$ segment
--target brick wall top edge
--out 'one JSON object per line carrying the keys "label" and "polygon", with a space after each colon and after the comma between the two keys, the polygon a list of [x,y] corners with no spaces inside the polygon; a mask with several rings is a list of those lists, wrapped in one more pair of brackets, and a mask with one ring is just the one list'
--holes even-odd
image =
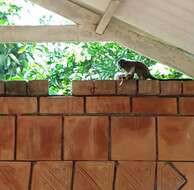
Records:
{"label": "brick wall top edge", "polygon": [[48,80],[32,80],[28,81],[20,80],[15,80],[11,81],[0,81],[0,95],[3,96],[44,96],[48,95]]}
{"label": "brick wall top edge", "polygon": [[86,80],[80,81],[76,80],[72,82],[72,94],[76,96],[81,96],[86,95],[84,96],[105,95],[150,95],[169,96],[190,95],[194,95],[194,80],[185,79],[181,80],[170,79],[168,80],[132,80],[126,81],[121,85],[119,81],[113,80]]}
{"label": "brick wall top edge", "polygon": [[[122,96],[120,95],[136,96],[136,95],[140,96],[144,95],[169,96],[178,96],[182,95],[189,96],[194,96],[194,80],[185,79],[181,80],[170,79],[168,80],[133,80],[125,81],[121,86],[120,81],[112,80],[84,80],[80,81],[76,80],[72,81],[72,96],[96,96],[105,95],[112,96],[117,95]],[[48,80],[33,80],[31,81],[0,81],[0,96],[4,96],[15,97],[19,96],[24,97],[28,96],[32,97],[45,96],[49,96],[48,89]],[[59,97],[61,96],[53,95]]]}
{"label": "brick wall top edge", "polygon": [[[152,80],[153,81],[194,81],[193,79],[155,79],[157,80]],[[109,79],[106,80],[73,80],[73,82],[77,82],[78,81],[78,82],[91,81],[118,81],[116,80],[110,80],[112,79],[108,80]],[[138,79],[133,79],[131,80],[138,81],[142,81]],[[151,79],[149,79],[145,80],[148,81]]]}

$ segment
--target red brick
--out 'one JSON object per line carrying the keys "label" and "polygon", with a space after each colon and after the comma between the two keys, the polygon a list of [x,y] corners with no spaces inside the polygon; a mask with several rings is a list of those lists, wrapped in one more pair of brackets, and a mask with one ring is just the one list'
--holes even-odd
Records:
{"label": "red brick", "polygon": [[18,118],[17,139],[17,159],[20,160],[60,160],[61,156],[61,135],[62,131],[61,124],[62,119],[58,116],[24,116]]}
{"label": "red brick", "polygon": [[98,116],[89,117],[89,116],[70,116],[64,118],[64,159],[67,160],[108,160],[108,125],[109,127],[108,117]]}
{"label": "red brick", "polygon": [[97,80],[95,81],[94,82],[94,95],[114,95],[116,92],[116,82],[112,80]]}
{"label": "red brick", "polygon": [[176,161],[183,160],[181,161],[188,160],[186,161],[194,160],[194,118],[190,117],[160,117],[158,121],[159,130],[159,159],[162,160],[178,160]]}
{"label": "red brick", "polygon": [[187,180],[186,184],[184,186],[183,190],[193,190],[194,184],[194,163],[192,162],[176,162],[172,164],[174,164],[174,165],[183,176],[185,176]]}
{"label": "red brick", "polygon": [[39,162],[34,166],[33,170],[32,183],[32,190],[47,190],[51,189],[56,190],[71,190],[72,169],[72,162]]}
{"label": "red brick", "polygon": [[0,81],[0,95],[4,95],[5,93],[5,85],[4,81]]}
{"label": "red brick", "polygon": [[179,110],[181,114],[194,114],[194,97],[182,97],[184,98],[180,98],[179,105]]}
{"label": "red brick", "polygon": [[113,185],[114,167],[114,163],[112,162],[77,162],[76,165],[74,184],[74,186],[73,190],[111,190],[113,189]]}
{"label": "red brick", "polygon": [[138,93],[144,95],[158,95],[160,92],[160,87],[159,83],[160,84],[158,80],[139,80],[138,83]]}
{"label": "red brick", "polygon": [[75,95],[94,95],[94,82],[91,80],[79,81],[75,80],[77,81],[72,81],[72,94]]}
{"label": "red brick", "polygon": [[104,97],[87,97],[86,100],[86,111],[89,113],[129,113],[130,111],[130,101],[129,97],[121,97],[123,96],[117,97],[108,96]]}
{"label": "red brick", "polygon": [[90,81],[73,81],[72,85],[72,89],[73,95],[114,95],[116,92],[116,82],[112,80],[92,80]]}
{"label": "red brick", "polygon": [[172,98],[156,97],[134,97],[132,101],[133,112],[138,113],[155,114],[175,114],[177,113],[177,109],[176,98]]}
{"label": "red brick", "polygon": [[9,116],[0,116],[0,160],[10,160],[14,159],[14,152],[15,130],[15,117]]}
{"label": "red brick", "polygon": [[161,81],[161,95],[173,95],[177,96],[175,95],[180,95],[182,92],[182,81]]}
{"label": "red brick", "polygon": [[183,94],[186,95],[194,95],[194,81],[183,81]]}
{"label": "red brick", "polygon": [[38,96],[43,95],[43,96],[48,95],[48,80],[32,80],[34,81],[29,81],[28,84],[28,95],[34,96]]}
{"label": "red brick", "polygon": [[137,91],[137,81],[135,80],[126,80],[128,81],[123,81],[125,82],[121,85],[120,86],[120,81],[117,81],[116,86],[117,84],[117,94],[120,95],[136,95]]}
{"label": "red brick", "polygon": [[44,97],[40,98],[40,112],[43,113],[69,113],[67,114],[74,113],[83,113],[84,111],[84,101],[83,97],[63,97],[57,96],[55,97]]}
{"label": "red brick", "polygon": [[186,185],[184,184],[187,184],[187,178],[185,178],[185,177],[173,163],[165,162],[160,162],[158,163],[157,172],[157,189],[164,190],[179,190],[183,188],[183,189],[186,190],[192,190],[190,189],[184,188],[182,187]]}
{"label": "red brick", "polygon": [[0,97],[0,114],[17,114],[32,113],[36,113],[37,111],[37,100],[36,98],[28,97]]}
{"label": "red brick", "polygon": [[28,190],[29,181],[30,175],[30,163],[9,162],[0,162],[0,189],[3,190]]}
{"label": "red brick", "polygon": [[115,190],[150,190],[154,189],[155,174],[155,170],[156,164],[153,162],[137,162],[131,161],[133,162],[119,162],[118,166],[117,167],[117,172],[116,179]]}
{"label": "red brick", "polygon": [[6,95],[12,96],[13,95],[18,95],[25,96],[27,93],[27,85],[26,81],[7,81],[6,84]]}
{"label": "red brick", "polygon": [[112,125],[111,123],[112,129],[112,152],[111,150],[113,160],[155,160],[156,158],[156,151],[155,130],[155,119],[150,117],[112,117]]}

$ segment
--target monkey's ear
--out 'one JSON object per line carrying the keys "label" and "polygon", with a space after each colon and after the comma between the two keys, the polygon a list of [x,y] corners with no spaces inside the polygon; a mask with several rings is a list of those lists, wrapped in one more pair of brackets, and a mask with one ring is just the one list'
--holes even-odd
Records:
{"label": "monkey's ear", "polygon": [[116,63],[118,63],[122,60],[124,59],[121,57],[120,57],[116,59]]}

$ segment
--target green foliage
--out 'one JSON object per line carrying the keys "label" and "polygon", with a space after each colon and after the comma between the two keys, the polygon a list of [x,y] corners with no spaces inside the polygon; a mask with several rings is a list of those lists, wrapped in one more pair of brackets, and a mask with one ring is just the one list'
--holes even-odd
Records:
{"label": "green foliage", "polygon": [[[117,64],[117,59],[124,58],[141,61],[153,68],[156,62],[138,54],[133,51],[123,47],[120,45],[113,42],[101,43],[96,42],[80,43],[56,43],[55,44],[47,43],[42,44],[38,43],[32,43],[24,44],[26,43],[8,44],[0,44],[0,80],[14,80],[49,79],[50,87],[50,94],[71,94],[71,80],[84,80],[107,79],[114,79],[115,74],[119,71]],[[154,73],[155,77],[160,78],[182,78],[184,75],[168,67],[166,74],[162,74],[158,71]]]}
{"label": "green foliage", "polygon": [[15,17],[13,16],[19,16],[19,12],[21,9],[22,8],[10,3],[9,1],[5,0],[0,0],[0,25],[9,25],[13,24],[14,21],[11,19]]}
{"label": "green foliage", "polygon": [[[128,58],[126,59],[141,61],[152,69],[159,63],[113,42],[90,42],[86,43],[80,42],[72,42],[70,43],[24,43],[4,44],[0,44],[0,80],[20,80],[43,79],[49,79],[50,87],[50,94],[71,94],[71,81],[74,80],[109,79],[114,79],[115,74],[119,71],[117,64],[118,59],[123,58]],[[11,4],[4,0],[0,0],[0,25],[5,25],[12,24],[14,20],[11,16],[19,15],[21,8]],[[164,72],[162,74],[161,69],[155,69],[153,75],[158,78],[167,79],[171,78],[176,79],[187,77],[179,72],[171,68],[166,67]],[[42,18],[40,22],[44,23],[44,18]],[[45,18],[45,22],[48,22],[48,18]]]}

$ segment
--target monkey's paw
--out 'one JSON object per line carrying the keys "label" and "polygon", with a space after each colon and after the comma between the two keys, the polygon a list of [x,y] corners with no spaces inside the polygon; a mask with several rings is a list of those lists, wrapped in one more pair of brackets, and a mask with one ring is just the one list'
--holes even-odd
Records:
{"label": "monkey's paw", "polygon": [[121,80],[126,77],[126,74],[124,74],[120,72],[119,72],[115,74],[114,79],[117,80]]}

